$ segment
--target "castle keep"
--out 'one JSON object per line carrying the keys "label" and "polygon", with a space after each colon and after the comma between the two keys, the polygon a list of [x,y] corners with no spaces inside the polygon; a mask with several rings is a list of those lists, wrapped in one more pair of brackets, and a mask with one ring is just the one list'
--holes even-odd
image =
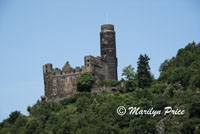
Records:
{"label": "castle keep", "polygon": [[101,56],[94,57],[92,56],[85,56],[84,59],[84,66],[73,68],[71,67],[69,62],[67,61],[63,67],[62,69],[57,68],[53,68],[52,64],[45,64],[43,67],[44,82],[45,90],[45,97],[49,100],[57,98],[60,98],[71,94],[76,91],[76,82],[81,73],[88,72],[90,72],[94,77],[96,81],[113,80],[117,80],[117,66],[116,47],[115,36],[114,25],[108,24],[106,24],[101,26],[100,39],[100,50]]}

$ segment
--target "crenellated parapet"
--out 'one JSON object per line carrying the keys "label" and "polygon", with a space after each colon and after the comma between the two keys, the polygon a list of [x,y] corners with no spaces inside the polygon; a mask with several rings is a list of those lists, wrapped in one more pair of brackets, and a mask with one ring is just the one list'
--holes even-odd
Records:
{"label": "crenellated parapet", "polygon": [[70,75],[77,74],[85,72],[85,66],[72,68],[69,63],[68,60],[64,66],[63,66],[62,70],[58,68],[53,68],[53,65],[51,64],[45,64],[43,67],[43,74],[48,75],[57,76],[66,75]]}

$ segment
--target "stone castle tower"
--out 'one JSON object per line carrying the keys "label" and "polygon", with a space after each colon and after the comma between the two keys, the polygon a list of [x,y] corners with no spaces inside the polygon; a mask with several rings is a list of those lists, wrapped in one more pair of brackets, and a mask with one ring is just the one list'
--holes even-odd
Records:
{"label": "stone castle tower", "polygon": [[76,81],[78,77],[79,77],[81,73],[88,72],[92,73],[95,78],[96,81],[115,80],[117,80],[117,66],[116,47],[115,36],[114,25],[108,24],[106,24],[101,26],[100,39],[100,48],[101,56],[94,57],[92,56],[85,56],[84,59],[84,66],[73,68],[70,65],[68,61],[65,64],[62,69],[57,68],[53,68],[52,64],[45,64],[43,67],[44,82],[45,92],[45,96],[48,100],[52,100],[56,98],[61,98],[72,94],[72,93],[77,91],[76,88]]}

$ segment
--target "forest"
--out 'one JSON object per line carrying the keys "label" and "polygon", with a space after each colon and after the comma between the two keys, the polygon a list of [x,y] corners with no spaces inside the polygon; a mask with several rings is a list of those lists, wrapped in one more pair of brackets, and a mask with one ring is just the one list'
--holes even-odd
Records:
{"label": "forest", "polygon": [[[103,85],[108,86],[118,85],[120,83],[125,83],[125,86],[119,86],[116,92],[91,93],[91,84],[95,81],[90,74],[83,74],[79,79],[77,83],[78,92],[60,101],[43,101],[39,100],[32,106],[27,106],[28,116],[21,114],[20,111],[15,111],[11,112],[8,118],[3,120],[0,124],[0,134],[158,134],[199,134],[200,132],[200,43],[191,42],[184,48],[179,49],[175,57],[165,60],[160,66],[160,75],[158,79],[155,79],[150,70],[149,62],[150,58],[145,54],[139,56],[136,70],[130,65],[123,68],[122,75],[123,78],[119,81],[106,81],[103,83],[99,83],[99,87]],[[150,115],[131,115],[127,113],[124,115],[118,115],[117,111],[116,111],[119,106],[130,107],[140,107],[140,109],[148,109],[153,107],[153,109],[162,110],[166,107],[170,106],[174,109],[186,110],[183,115],[178,115],[170,114],[164,115],[164,111],[159,115],[154,116]]]}

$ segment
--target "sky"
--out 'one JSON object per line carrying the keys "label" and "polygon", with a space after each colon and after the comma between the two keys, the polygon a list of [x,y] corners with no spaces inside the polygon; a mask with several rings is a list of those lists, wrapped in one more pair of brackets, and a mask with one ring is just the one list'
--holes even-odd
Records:
{"label": "sky", "polygon": [[106,24],[114,24],[116,35],[116,42],[118,62],[118,79],[121,79],[121,75],[122,69],[130,64],[134,67],[136,72],[138,58],[140,54],[147,54],[150,58],[150,65],[152,74],[157,78],[159,77],[159,66],[165,59],[169,59],[176,55],[178,49],[183,48],[189,43],[193,41],[200,43],[200,0],[169,0],[165,1],[155,0],[125,0],[121,1],[117,0],[86,0],[82,1],[74,0],[61,0],[57,1],[53,0],[0,0],[0,77],[0,121],[7,118],[11,112],[17,110],[26,115],[28,114],[27,109],[28,105],[32,106],[44,93],[44,84],[42,66],[47,63],[53,63],[53,67],[62,68],[66,61],[70,61],[70,64],[74,67],[84,65],[84,56],[91,55],[96,56],[100,56],[100,36],[99,34],[101,25]]}

